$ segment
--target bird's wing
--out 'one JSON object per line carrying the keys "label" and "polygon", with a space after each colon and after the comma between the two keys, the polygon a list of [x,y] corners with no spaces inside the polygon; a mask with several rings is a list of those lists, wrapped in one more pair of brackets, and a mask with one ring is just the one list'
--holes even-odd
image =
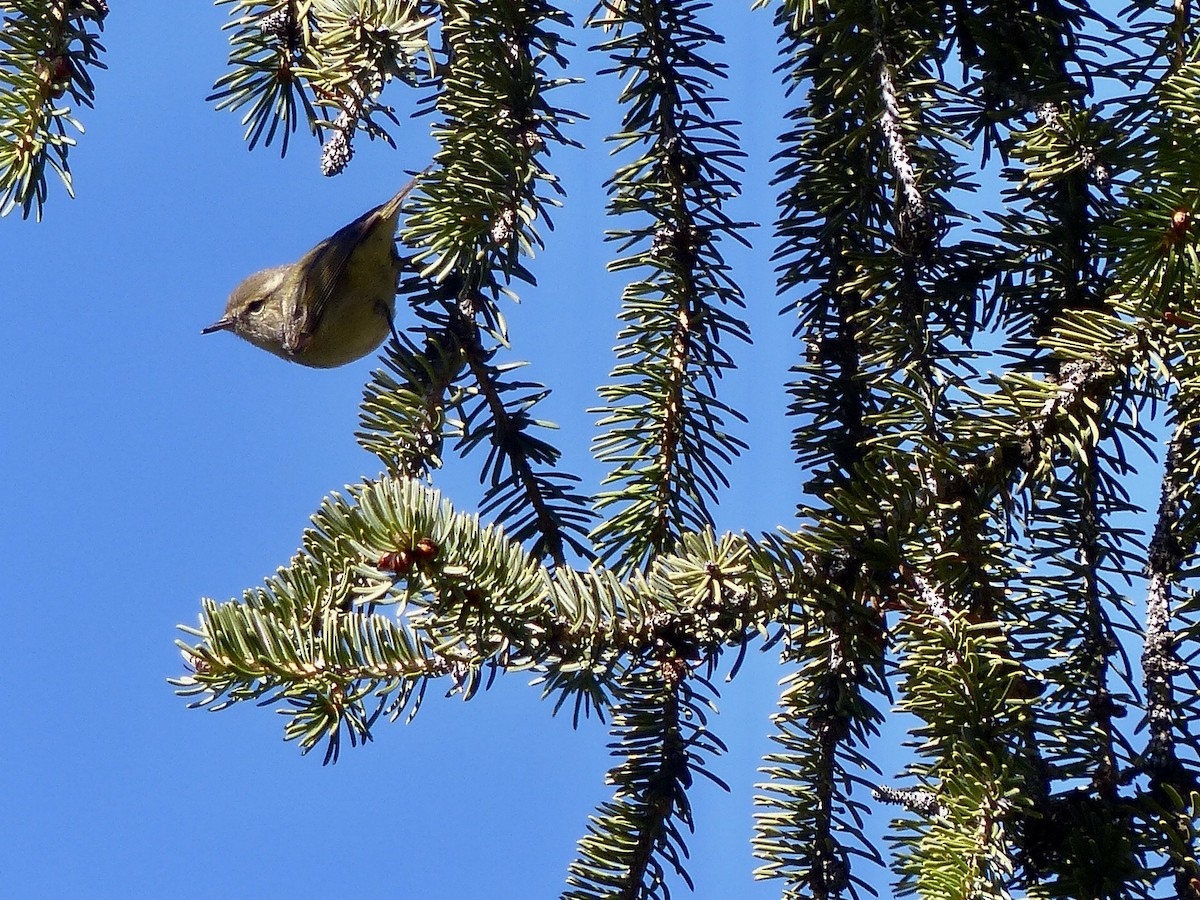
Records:
{"label": "bird's wing", "polygon": [[293,295],[301,300],[295,309],[288,310],[284,324],[284,347],[287,352],[294,353],[301,349],[316,331],[354,251],[368,234],[383,222],[390,220],[393,230],[400,205],[418,181],[414,178],[392,198],[385,203],[368,211],[310,250],[296,265],[296,271],[301,273],[302,283]]}

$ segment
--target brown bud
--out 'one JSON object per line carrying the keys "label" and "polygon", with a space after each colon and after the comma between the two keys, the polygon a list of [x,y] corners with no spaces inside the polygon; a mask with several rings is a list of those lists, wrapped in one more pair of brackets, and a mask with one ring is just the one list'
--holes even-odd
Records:
{"label": "brown bud", "polygon": [[1173,212],[1170,224],[1163,236],[1162,241],[1165,248],[1173,247],[1183,239],[1190,226],[1192,217],[1190,210],[1178,206]]}
{"label": "brown bud", "polygon": [[413,552],[408,549],[400,549],[383,554],[377,562],[377,567],[383,570],[392,572],[398,575],[403,575],[411,571],[414,561]]}

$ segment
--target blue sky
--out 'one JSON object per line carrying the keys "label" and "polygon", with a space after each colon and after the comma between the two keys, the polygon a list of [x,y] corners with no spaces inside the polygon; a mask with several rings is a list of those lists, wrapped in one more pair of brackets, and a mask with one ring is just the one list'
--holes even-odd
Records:
{"label": "blue sky", "polygon": [[[0,280],[12,336],[1,355],[7,514],[0,526],[5,626],[0,629],[6,836],[0,851],[6,893],[13,897],[302,897],[323,895],[530,898],[557,896],[592,807],[606,798],[607,732],[595,720],[574,731],[518,674],[467,704],[432,693],[412,725],[380,725],[374,742],[327,768],[281,741],[282,717],[251,706],[214,714],[188,710],[165,681],[180,671],[175,625],[196,622],[201,596],[231,597],[285,564],[324,494],[379,470],[353,440],[358,401],[372,361],[326,372],[289,365],[227,335],[199,336],[241,276],[290,259],[395,190],[409,170],[429,163],[428,119],[407,123],[397,150],[365,142],[345,176],[320,176],[315,145],[299,139],[285,161],[272,149],[246,152],[238,119],[203,102],[226,59],[224,14],[206,3],[114,3],[105,34],[109,71],[97,73],[97,109],[80,114],[87,131],[71,158],[79,197],[70,201],[55,184],[43,221],[0,220],[6,257]],[[600,140],[617,127],[608,84],[567,89],[562,101],[595,117],[573,131],[588,150],[557,150],[552,161],[570,193],[548,248],[532,265],[540,283],[509,313],[515,357],[530,360],[530,375],[555,388],[543,414],[559,422],[558,445],[593,488],[601,471],[589,459],[596,385],[608,374],[621,281],[604,273],[601,182],[613,166]],[[796,497],[780,383],[795,351],[770,275],[771,154],[780,96],[769,15],[722,3],[713,24],[733,23],[727,55],[752,170],[733,217],[762,221],[753,254],[728,248],[749,301],[756,342],[723,396],[753,419],[741,435],[752,444],[720,513],[722,527],[768,530],[791,516]],[[750,885],[752,792],[781,672],[772,656],[756,655],[725,695],[714,728],[731,750],[714,768],[734,789],[727,796],[701,780],[695,791],[697,832],[690,842],[698,897],[777,896],[777,885]],[[463,509],[478,502],[477,460],[452,461],[437,483]],[[416,98],[399,92],[393,100],[403,111]]]}

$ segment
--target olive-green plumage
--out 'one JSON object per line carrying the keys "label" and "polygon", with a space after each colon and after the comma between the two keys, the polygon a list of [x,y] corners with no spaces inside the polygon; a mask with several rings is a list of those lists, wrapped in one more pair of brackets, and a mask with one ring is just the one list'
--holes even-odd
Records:
{"label": "olive-green plumage", "polygon": [[400,262],[393,243],[401,204],[416,183],[414,179],[387,202],[367,212],[320,243],[295,263],[265,269],[248,276],[230,294],[223,317],[203,330],[202,334],[228,329],[249,342],[284,359],[311,367],[328,368],[340,366],[361,358],[378,347],[391,331]]}

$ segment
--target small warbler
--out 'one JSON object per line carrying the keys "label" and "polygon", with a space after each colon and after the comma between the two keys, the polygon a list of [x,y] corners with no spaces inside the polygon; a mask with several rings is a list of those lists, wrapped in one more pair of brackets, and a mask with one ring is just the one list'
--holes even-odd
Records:
{"label": "small warbler", "polygon": [[316,368],[337,367],[359,359],[377,348],[392,330],[397,286],[401,265],[393,242],[402,202],[417,182],[415,178],[389,201],[369,211],[318,244],[295,263],[264,269],[245,278],[229,296],[223,316],[200,332],[231,331],[252,344],[289,361]]}

